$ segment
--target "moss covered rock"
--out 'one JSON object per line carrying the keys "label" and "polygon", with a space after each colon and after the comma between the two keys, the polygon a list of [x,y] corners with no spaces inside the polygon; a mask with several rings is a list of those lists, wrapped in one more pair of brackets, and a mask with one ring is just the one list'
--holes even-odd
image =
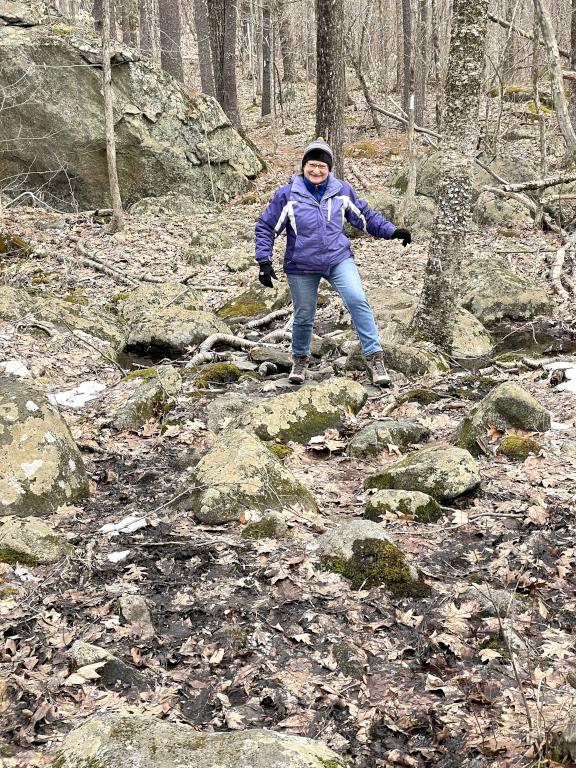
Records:
{"label": "moss covered rock", "polygon": [[13,518],[4,523],[0,529],[0,561],[13,564],[18,563],[28,566],[42,565],[55,563],[72,552],[74,547],[69,545],[46,524],[41,519],[31,517]]}
{"label": "moss covered rock", "polygon": [[463,267],[462,305],[467,309],[485,325],[489,327],[502,319],[517,320],[528,320],[540,315],[550,315],[554,307],[554,302],[543,286],[519,275],[512,271],[503,259],[498,260],[491,256],[489,260],[485,259],[467,260]]}
{"label": "moss covered rock", "polygon": [[224,432],[213,446],[187,474],[182,483],[181,490],[191,489],[178,501],[180,508],[193,511],[197,519],[203,522],[219,524],[239,520],[247,510],[281,510],[294,504],[308,511],[316,511],[316,502],[311,494],[271,453],[255,436],[239,429],[231,429]]}
{"label": "moss covered rock", "polygon": [[308,768],[346,768],[347,763],[321,742],[286,733],[278,733],[262,729],[250,729],[243,731],[212,733],[198,732],[185,725],[172,723],[149,716],[109,713],[91,717],[67,735],[56,763],[59,768],[131,768],[136,765],[140,768],[207,768]]}
{"label": "moss covered rock", "polygon": [[377,522],[387,513],[408,517],[424,522],[434,522],[443,514],[439,503],[429,495],[418,491],[394,490],[380,490],[371,496],[365,507],[364,518]]}
{"label": "moss covered rock", "polygon": [[517,436],[508,435],[500,443],[498,447],[498,453],[506,456],[506,457],[516,461],[524,461],[531,455],[538,455],[542,450],[540,444],[530,438]]}
{"label": "moss covered rock", "polygon": [[182,381],[179,373],[173,366],[157,366],[159,367],[134,371],[123,379],[100,400],[100,411],[116,430],[139,430],[150,419],[165,416],[175,405],[175,398],[181,389]]}
{"label": "moss covered rock", "polygon": [[255,317],[286,306],[290,303],[290,296],[289,289],[286,283],[279,282],[275,283],[275,287],[271,289],[262,285],[257,280],[244,292],[225,303],[216,313],[218,317],[227,320],[240,317]]}
{"label": "moss covered rock", "polygon": [[260,438],[264,440],[307,442],[310,437],[323,433],[326,428],[339,426],[346,414],[358,412],[367,399],[367,392],[363,386],[349,379],[336,377],[315,385],[307,385],[296,391],[268,399],[258,404],[239,417],[238,426],[253,432]]}
{"label": "moss covered rock", "polygon": [[505,382],[493,388],[477,405],[475,405],[457,429],[456,438],[458,445],[474,453],[479,453],[477,438],[483,438],[491,426],[504,431],[510,428],[517,428],[532,432],[543,432],[549,429],[551,425],[551,415],[533,396],[517,383],[513,382]]}
{"label": "moss covered rock", "polygon": [[210,430],[214,432],[219,432],[232,424],[242,412],[247,411],[253,404],[253,399],[247,395],[240,392],[228,392],[228,393],[220,395],[211,400],[206,407],[206,413],[207,425]]}
{"label": "moss covered rock", "polygon": [[205,307],[202,294],[181,283],[144,283],[137,288],[127,293],[118,308],[119,312],[126,321],[130,323],[137,322],[161,309],[171,306],[177,306],[189,311],[203,311]]}
{"label": "moss covered rock", "polygon": [[430,431],[427,427],[416,422],[404,421],[397,421],[389,417],[369,425],[357,433],[350,442],[347,448],[347,454],[358,458],[373,456],[384,450],[389,445],[396,445],[405,446],[421,442],[429,437]]}
{"label": "moss covered rock", "polygon": [[0,514],[36,515],[53,509],[63,502],[83,498],[88,495],[88,480],[82,458],[66,424],[56,409],[50,405],[44,396],[34,388],[13,377],[0,378]]}
{"label": "moss covered rock", "polygon": [[422,596],[430,591],[421,579],[416,568],[409,563],[405,555],[389,538],[380,526],[367,520],[355,520],[321,535],[318,541],[318,552],[322,567],[342,575],[350,580],[352,589],[367,589],[377,586],[383,586],[397,596]]}
{"label": "moss covered rock", "polygon": [[221,362],[199,367],[199,371],[195,375],[194,384],[200,388],[207,388],[211,385],[219,385],[232,383],[238,381],[243,372],[234,364],[225,362]]}
{"label": "moss covered rock", "polygon": [[0,296],[0,319],[10,321],[20,321],[24,316],[29,315],[42,322],[48,323],[63,331],[68,333],[72,330],[81,335],[86,334],[90,343],[109,356],[115,357],[125,344],[127,336],[126,323],[99,307],[93,307],[39,294],[33,295],[22,289],[3,286]]}
{"label": "moss covered rock", "polygon": [[477,463],[467,450],[447,445],[436,445],[421,449],[384,468],[379,472],[368,477],[363,484],[365,488],[408,490],[418,491],[428,494],[438,501],[449,501],[474,489],[481,483]]}
{"label": "moss covered rock", "polygon": [[279,538],[285,535],[288,529],[286,522],[281,515],[274,513],[267,513],[258,521],[250,522],[246,524],[242,531],[242,537],[249,539]]}
{"label": "moss covered rock", "polygon": [[513,199],[506,199],[486,191],[480,194],[474,207],[473,216],[474,220],[480,224],[518,229],[532,228],[534,224],[533,219],[528,209],[518,201]]}

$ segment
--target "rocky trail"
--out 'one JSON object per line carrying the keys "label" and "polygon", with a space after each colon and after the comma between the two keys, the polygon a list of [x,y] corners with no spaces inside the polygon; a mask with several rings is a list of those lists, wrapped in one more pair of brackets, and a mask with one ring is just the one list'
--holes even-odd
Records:
{"label": "rocky trail", "polygon": [[[576,598],[576,397],[567,374],[543,367],[551,360],[574,361],[574,308],[551,293],[547,258],[558,250],[557,236],[527,228],[526,221],[477,223],[471,233],[457,357],[448,361],[431,348],[402,344],[401,334],[420,289],[427,254],[425,222],[416,223],[414,244],[405,252],[398,243],[354,239],[355,254],[383,334],[392,390],[373,389],[361,368],[348,320],[328,287],[322,292],[311,381],[298,391],[287,383],[289,309],[285,279],[272,292],[259,288],[252,259],[254,222],[276,186],[288,177],[306,129],[301,136],[286,137],[265,126],[253,130],[270,164],[249,192],[226,203],[198,203],[178,213],[151,202],[129,215],[124,234],[105,235],[106,216],[11,206],[5,210],[6,228],[25,240],[26,248],[1,255],[0,330],[0,480],[5,514],[0,529],[0,613],[2,640],[0,763],[7,768],[101,766],[91,752],[99,738],[109,746],[103,765],[132,766],[109,757],[139,747],[143,766],[171,765],[192,749],[199,765],[236,765],[234,754],[249,752],[255,768],[271,767],[285,749],[293,766],[547,766],[576,760],[574,731]],[[398,133],[380,140],[351,147],[350,167],[366,197],[387,211],[404,154]],[[55,445],[60,452],[52,475],[44,474]],[[205,345],[217,333],[252,343],[224,340]]]}

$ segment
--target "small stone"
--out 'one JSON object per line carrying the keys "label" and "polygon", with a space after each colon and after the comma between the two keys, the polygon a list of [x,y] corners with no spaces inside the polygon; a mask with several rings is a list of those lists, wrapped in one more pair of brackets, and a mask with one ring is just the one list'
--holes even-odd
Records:
{"label": "small stone", "polygon": [[40,519],[32,517],[10,519],[0,527],[0,561],[13,564],[18,563],[22,565],[29,566],[52,564],[72,553],[73,547],[68,544]]}
{"label": "small stone", "polygon": [[481,612],[489,616],[498,616],[503,617],[513,614],[518,604],[518,600],[515,598],[514,594],[506,590],[496,589],[486,584],[472,584],[461,597],[466,600],[479,603]]}
{"label": "small stone", "polygon": [[70,667],[72,672],[79,670],[83,667],[101,662],[105,662],[103,666],[98,668],[98,682],[108,688],[119,690],[127,688],[135,688],[139,690],[143,690],[150,687],[150,681],[146,676],[105,649],[77,640],[70,649]]}
{"label": "small stone", "polygon": [[359,458],[374,456],[386,449],[388,445],[406,446],[420,442],[430,436],[430,429],[416,422],[404,421],[398,421],[387,418],[373,423],[363,429],[354,436],[347,447],[347,454]]}
{"label": "small stone", "polygon": [[122,616],[124,620],[131,624],[138,635],[143,639],[148,639],[154,636],[155,632],[153,626],[149,609],[145,599],[141,595],[124,594],[119,599],[119,605]]}
{"label": "small stone", "polygon": [[278,513],[267,513],[258,521],[247,523],[242,531],[242,537],[250,539],[279,538],[283,536],[287,533],[288,527],[285,520]]}
{"label": "small stone", "polygon": [[380,490],[371,496],[365,507],[364,518],[377,522],[381,520],[386,513],[390,513],[404,517],[415,519],[421,522],[434,522],[443,514],[440,504],[429,495],[416,491],[394,490]]}

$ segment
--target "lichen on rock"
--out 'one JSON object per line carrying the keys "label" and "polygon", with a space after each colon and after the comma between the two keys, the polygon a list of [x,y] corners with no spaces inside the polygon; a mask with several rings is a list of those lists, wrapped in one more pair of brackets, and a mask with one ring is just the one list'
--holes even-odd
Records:
{"label": "lichen on rock", "polygon": [[346,451],[348,455],[358,458],[373,456],[383,451],[389,445],[405,446],[421,442],[431,435],[429,428],[417,422],[405,421],[398,421],[390,418],[386,418],[372,423],[355,434],[348,446]]}
{"label": "lichen on rock", "polygon": [[440,504],[429,495],[418,491],[396,490],[379,490],[370,497],[365,507],[364,518],[372,521],[379,522],[387,512],[404,517],[415,519],[421,522],[434,522],[443,514]]}
{"label": "lichen on rock", "polygon": [[73,552],[73,547],[69,544],[42,520],[34,517],[11,518],[0,527],[0,561],[12,564],[19,563],[23,565],[32,567],[38,565],[52,564],[57,562]]}

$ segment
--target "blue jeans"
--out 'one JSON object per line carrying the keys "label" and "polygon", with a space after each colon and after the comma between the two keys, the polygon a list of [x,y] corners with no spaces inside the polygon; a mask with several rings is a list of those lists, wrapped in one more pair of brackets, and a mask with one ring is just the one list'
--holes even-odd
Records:
{"label": "blue jeans", "polygon": [[356,264],[352,258],[348,258],[332,268],[329,274],[286,274],[291,293],[294,313],[292,336],[292,353],[294,357],[306,357],[310,355],[310,346],[313,330],[313,324],[316,311],[318,289],[321,278],[325,277],[340,296],[345,307],[351,315],[353,325],[358,336],[363,354],[368,355],[382,349],[372,311],[364,292]]}

